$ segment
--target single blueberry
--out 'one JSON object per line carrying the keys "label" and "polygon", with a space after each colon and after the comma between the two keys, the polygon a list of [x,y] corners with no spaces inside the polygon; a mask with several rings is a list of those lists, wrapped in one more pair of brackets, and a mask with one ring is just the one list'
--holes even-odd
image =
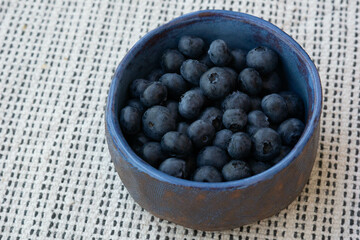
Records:
{"label": "single blueberry", "polygon": [[187,134],[192,141],[193,145],[198,148],[201,148],[205,146],[210,145],[215,135],[215,130],[213,126],[209,123],[202,120],[196,120],[189,126]]}
{"label": "single blueberry", "polygon": [[247,163],[249,163],[250,168],[252,171],[254,175],[258,174],[265,171],[271,167],[271,165],[269,163],[260,161],[251,160]]}
{"label": "single blueberry", "polygon": [[135,108],[138,109],[141,115],[143,114],[145,110],[145,106],[143,105],[139,99],[137,99],[133,98],[133,99],[128,100],[127,105]]}
{"label": "single blueberry", "polygon": [[221,182],[222,180],[222,176],[220,172],[215,168],[211,166],[205,166],[198,168],[195,172],[193,179],[194,181],[201,182]]}
{"label": "single blueberry", "polygon": [[143,128],[144,133],[149,137],[155,140],[160,141],[163,135],[168,132],[176,129],[176,121],[168,108],[161,106],[153,106],[145,111],[142,118]]}
{"label": "single blueberry", "polygon": [[208,67],[204,64],[196,60],[190,59],[188,59],[182,63],[180,70],[181,74],[185,80],[195,85],[199,85],[200,78],[204,72],[205,73],[208,69]]}
{"label": "single blueberry", "polygon": [[260,46],[249,51],[246,57],[246,62],[248,67],[253,68],[254,68],[261,74],[267,74],[273,71],[274,71],[278,64],[278,54],[271,49],[263,46]]}
{"label": "single blueberry", "polygon": [[262,99],[261,106],[263,111],[269,118],[273,123],[280,123],[286,119],[288,114],[287,109],[286,103],[284,99],[284,98],[277,94],[271,94],[266,96]]}
{"label": "single blueberry", "polygon": [[239,91],[237,91],[232,93],[225,98],[222,103],[222,107],[223,111],[225,111],[229,109],[241,109],[245,111],[245,112],[249,112],[251,105],[251,101],[250,97],[246,94]]}
{"label": "single blueberry", "polygon": [[262,78],[262,90],[264,95],[267,95],[273,93],[277,93],[281,90],[282,86],[282,84],[281,80],[279,76],[276,72],[273,72],[268,75]]}
{"label": "single blueberry", "polygon": [[251,139],[246,133],[242,132],[238,132],[233,134],[230,141],[227,149],[230,156],[234,159],[244,159],[248,157],[250,155],[251,151],[252,144]]}
{"label": "single blueberry", "polygon": [[300,120],[295,118],[290,118],[281,123],[278,129],[278,133],[280,134],[282,141],[283,145],[293,146],[297,143],[303,132],[305,127],[304,123]]}
{"label": "single blueberry", "polygon": [[169,175],[179,178],[185,178],[186,176],[186,163],[184,160],[176,158],[168,158],[160,164],[159,169],[161,171]]}
{"label": "single blueberry", "polygon": [[200,79],[200,87],[206,97],[213,100],[220,99],[224,97],[229,94],[232,88],[233,81],[232,78],[232,74],[228,71],[223,68],[215,67],[213,67],[202,75]]}
{"label": "single blueberry", "polygon": [[228,156],[226,152],[220,148],[215,146],[207,146],[200,151],[197,157],[197,165],[198,167],[207,166],[211,166],[221,170],[224,165],[228,162]]}
{"label": "single blueberry", "polygon": [[165,134],[162,138],[161,143],[162,150],[172,156],[181,157],[185,157],[191,153],[192,149],[192,145],[191,141],[186,134],[174,131],[170,131]]}
{"label": "single blueberry", "polygon": [[246,56],[247,52],[241,49],[236,49],[232,51],[231,50],[232,60],[233,58],[232,67],[238,72],[239,72],[246,68]]}
{"label": "single blueberry", "polygon": [[152,166],[157,168],[162,161],[167,157],[165,153],[162,151],[161,146],[159,142],[148,142],[143,146],[142,151],[142,156],[144,160]]}
{"label": "single blueberry", "polygon": [[257,160],[262,161],[268,162],[270,161],[279,155],[281,147],[281,140],[280,136],[277,132],[270,128],[260,128],[252,137],[253,146],[254,152],[254,156]]}
{"label": "single blueberry", "polygon": [[130,135],[129,138],[129,142],[131,147],[134,151],[134,152],[140,156],[142,156],[142,151],[143,147],[146,143],[150,141],[150,139],[142,132],[137,133],[139,134],[134,135]]}
{"label": "single blueberry", "polygon": [[222,170],[222,174],[225,180],[228,181],[232,181],[241,179],[246,178],[251,176],[251,171],[247,163],[243,161],[239,160],[232,160],[224,166]]}
{"label": "single blueberry", "polygon": [[199,62],[203,63],[204,64],[209,68],[215,67],[214,66],[214,65],[210,58],[208,54],[207,53],[203,55],[199,60]]}
{"label": "single blueberry", "polygon": [[300,119],[303,119],[304,117],[304,105],[302,100],[296,93],[289,91],[285,91],[287,92],[281,92],[280,94],[284,99],[285,100],[288,112],[288,117],[292,117]]}
{"label": "single blueberry", "polygon": [[208,122],[212,124],[216,131],[219,131],[222,127],[222,117],[223,113],[220,109],[213,107],[207,107],[203,112],[200,117],[200,119]]}
{"label": "single blueberry", "polygon": [[179,51],[172,49],[167,49],[162,56],[161,64],[165,72],[174,72],[178,73],[183,62],[184,60],[185,62],[185,58]]}
{"label": "single blueberry", "polygon": [[140,111],[136,108],[129,106],[127,106],[123,108],[120,113],[120,124],[123,131],[128,134],[134,134],[138,133],[141,129],[141,115]]}
{"label": "single blueberry", "polygon": [[224,129],[217,132],[213,141],[213,145],[218,147],[226,151],[230,141],[233,133],[229,130],[228,129]]}
{"label": "single blueberry", "polygon": [[132,97],[139,98],[144,91],[151,83],[150,81],[143,79],[135,79],[135,80],[131,82],[129,89],[130,89],[130,93]]}
{"label": "single blueberry", "polygon": [[148,86],[141,95],[140,98],[141,103],[145,106],[147,107],[151,107],[152,106],[157,105],[167,100],[167,88],[160,82],[154,82]]}
{"label": "single blueberry", "polygon": [[179,113],[178,112],[178,107],[179,103],[173,100],[169,100],[166,102],[166,106],[169,110],[175,120],[177,121],[181,120],[181,117]]}
{"label": "single blueberry", "polygon": [[205,45],[204,41],[200,38],[191,36],[184,36],[182,37],[181,37],[178,43],[178,48],[181,53],[190,58],[194,58],[195,59],[201,56],[204,50],[204,45]]}
{"label": "single blueberry", "polygon": [[258,97],[252,97],[250,101],[251,109],[250,107],[251,111],[257,110],[261,110],[261,99]]}
{"label": "single blueberry", "polygon": [[270,162],[274,165],[280,162],[291,150],[292,149],[287,146],[281,146],[280,154]]}
{"label": "single blueberry", "polygon": [[253,125],[253,126],[262,128],[265,127],[269,127],[270,123],[269,124],[268,118],[263,112],[259,110],[257,110],[250,112],[248,115],[248,124]]}
{"label": "single blueberry", "polygon": [[238,79],[240,88],[240,89],[246,93],[250,94],[251,95],[257,95],[261,92],[262,88],[262,80],[259,73],[256,70],[252,68],[246,68],[240,72]]}
{"label": "single blueberry", "polygon": [[214,40],[210,45],[208,52],[209,56],[211,60],[216,66],[220,66],[220,67],[228,65],[231,62],[232,58],[231,54],[226,43],[223,40],[219,39],[218,40]]}
{"label": "single blueberry", "polygon": [[181,122],[178,124],[177,131],[181,133],[187,134],[187,130],[189,126],[189,124],[185,122]]}
{"label": "single blueberry", "polygon": [[244,128],[247,123],[247,116],[245,112],[241,109],[229,109],[225,111],[223,115],[223,123],[226,128],[234,132],[236,132],[240,131]]}
{"label": "single blueberry", "polygon": [[156,68],[158,69],[155,69],[152,71],[151,72],[148,76],[147,79],[150,81],[158,81],[163,74],[164,76],[165,72],[160,68]]}
{"label": "single blueberry", "polygon": [[199,88],[195,88],[197,89],[192,89],[184,93],[180,99],[179,106],[179,112],[181,116],[187,119],[193,119],[199,115],[204,104],[206,99],[202,92]]}
{"label": "single blueberry", "polygon": [[185,93],[188,89],[188,83],[184,80],[182,76],[176,73],[167,73],[163,75],[162,75],[159,80],[162,84],[166,86],[168,91],[168,96],[174,99],[179,99],[181,95]]}

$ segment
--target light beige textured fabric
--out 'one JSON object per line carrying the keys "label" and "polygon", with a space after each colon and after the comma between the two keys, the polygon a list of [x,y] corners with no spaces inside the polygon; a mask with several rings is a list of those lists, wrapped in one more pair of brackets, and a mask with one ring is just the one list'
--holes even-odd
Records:
{"label": "light beige textured fabric", "polygon": [[[175,1],[139,0],[115,0],[111,1],[89,0],[78,1],[66,0],[0,0],[0,239],[155,239],[360,239],[360,170],[359,151],[360,121],[359,114],[360,92],[359,21],[360,0],[270,0],[246,0],[242,1],[226,0],[179,0]],[[147,32],[176,17],[189,12],[206,8],[227,9],[249,13],[265,19],[277,25],[299,42],[309,54],[319,69],[323,87],[324,100],[319,151],[310,180],[300,196],[287,208],[277,215],[254,224],[229,231],[217,232],[204,232],[187,229],[152,216],[134,202],[122,184],[111,162],[104,136],[104,110],[108,90],[112,75],[119,62],[132,45]]]}

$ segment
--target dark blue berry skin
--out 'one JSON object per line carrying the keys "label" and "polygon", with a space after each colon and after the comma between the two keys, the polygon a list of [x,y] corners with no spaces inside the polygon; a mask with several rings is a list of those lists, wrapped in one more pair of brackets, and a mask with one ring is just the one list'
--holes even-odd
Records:
{"label": "dark blue berry skin", "polygon": [[248,124],[252,125],[256,127],[262,128],[265,127],[269,127],[270,123],[269,124],[268,118],[262,111],[257,110],[250,112],[248,115]]}
{"label": "dark blue berry skin", "polygon": [[246,69],[246,56],[247,52],[241,49],[236,49],[232,51],[231,50],[232,60],[233,58],[232,66],[237,72],[241,72],[245,67]]}
{"label": "dark blue berry skin", "polygon": [[270,128],[260,128],[252,137],[254,156],[257,160],[267,162],[271,161],[273,159],[279,155],[281,148],[281,138],[279,134],[277,132]]}
{"label": "dark blue berry skin", "polygon": [[181,53],[186,56],[190,58],[196,59],[200,57],[203,53],[204,51],[204,47],[205,43],[204,42],[201,38],[190,36],[185,36],[181,37],[178,43],[178,48]]}
{"label": "dark blue berry skin", "polygon": [[176,121],[177,122],[181,120],[181,117],[179,113],[178,112],[178,107],[179,103],[175,101],[171,100],[169,100],[166,102],[166,106],[169,110],[173,117]]}
{"label": "dark blue berry skin", "polygon": [[229,94],[232,89],[233,80],[232,79],[232,74],[228,71],[223,68],[215,67],[213,67],[202,75],[200,79],[200,87],[206,97],[213,100],[221,99],[222,98]]}
{"label": "dark blue berry skin", "polygon": [[240,131],[244,128],[247,123],[247,116],[245,112],[241,109],[229,109],[225,111],[223,115],[223,125],[228,129],[234,132],[236,132]]}
{"label": "dark blue berry skin", "polygon": [[251,151],[252,144],[251,139],[246,133],[242,132],[238,132],[233,134],[230,141],[227,149],[230,156],[234,159],[244,159],[248,157],[250,155]]}
{"label": "dark blue berry skin", "polygon": [[220,109],[213,107],[207,107],[203,112],[200,117],[200,119],[208,122],[212,124],[216,131],[219,131],[222,127],[222,117],[223,113]]}
{"label": "dark blue berry skin", "polygon": [[235,72],[232,68],[226,67],[222,68],[229,72],[231,76],[230,78],[231,82],[230,80],[231,84],[231,89],[230,93],[233,89],[234,90],[238,88],[237,85],[238,87],[237,79],[238,75],[236,71]]}
{"label": "dark blue berry skin", "polygon": [[140,111],[136,108],[129,106],[127,106],[123,108],[120,113],[120,124],[123,131],[127,134],[134,134],[138,133],[141,129],[141,115]]}
{"label": "dark blue berry skin", "polygon": [[178,51],[173,49],[167,49],[162,56],[161,65],[165,72],[179,73],[181,65],[185,61],[185,57]]}
{"label": "dark blue berry skin", "polygon": [[251,171],[247,163],[243,161],[239,160],[232,160],[223,167],[222,172],[223,178],[227,181],[231,181],[238,180],[252,176],[251,175]]}
{"label": "dark blue berry skin", "polygon": [[211,144],[213,139],[215,135],[215,130],[213,126],[209,123],[202,120],[196,120],[189,126],[188,131],[187,133],[193,144],[196,148],[201,148],[203,147]]}
{"label": "dark blue berry skin", "polygon": [[251,125],[248,124],[246,127],[246,133],[250,136],[254,135],[256,132],[256,131],[260,129],[260,127],[258,127]]}
{"label": "dark blue berry skin", "polygon": [[252,97],[250,101],[251,108],[249,109],[252,111],[257,110],[261,110],[261,99],[258,97]]}
{"label": "dark blue berry skin", "polygon": [[222,110],[225,111],[229,109],[241,109],[247,112],[250,110],[251,103],[251,99],[250,98],[247,94],[237,91],[232,93],[225,98],[222,103]]}
{"label": "dark blue berry skin", "polygon": [[141,103],[139,99],[130,99],[127,103],[127,105],[135,108],[138,109],[141,115],[143,114],[145,110],[145,106]]}
{"label": "dark blue berry skin", "polygon": [[191,141],[186,134],[174,131],[169,131],[171,132],[168,132],[162,137],[161,142],[161,147],[163,151],[167,153],[171,156],[182,157],[180,158],[185,157],[189,155],[191,153],[192,149],[192,145]]}
{"label": "dark blue berry skin", "polygon": [[221,170],[224,165],[228,162],[228,156],[226,152],[220,148],[219,148],[215,146],[208,146],[206,147],[200,151],[197,157],[197,165],[198,167],[207,166],[211,166]]}
{"label": "dark blue berry skin", "polygon": [[150,141],[150,139],[142,132],[137,133],[139,134],[134,135],[130,135],[129,138],[129,142],[131,147],[134,151],[137,154],[141,156],[142,156],[142,151],[143,147],[146,143]]}
{"label": "dark blue berry skin", "polygon": [[263,111],[269,118],[271,122],[276,123],[274,124],[280,123],[286,119],[288,115],[288,112],[286,104],[284,98],[277,94],[271,94],[266,96],[262,99],[261,106]]}
{"label": "dark blue berry skin", "polygon": [[142,151],[142,156],[144,160],[152,166],[157,168],[163,160],[167,158],[167,155],[162,151],[161,146],[159,142],[148,142],[143,146]]}
{"label": "dark blue berry skin", "polygon": [[229,65],[232,60],[232,57],[227,45],[223,40],[219,39],[218,40],[214,40],[210,45],[208,52],[209,56],[211,60],[216,66],[220,66],[221,67]]}
{"label": "dark blue berry skin", "polygon": [[205,166],[198,168],[195,172],[193,179],[194,181],[201,182],[221,182],[222,180],[222,176],[220,172],[215,168],[211,166]]}
{"label": "dark blue berry skin", "polygon": [[130,87],[129,86],[131,96],[136,98],[140,98],[141,95],[144,91],[151,83],[150,81],[143,79],[135,79],[135,80],[131,82]]}
{"label": "dark blue berry skin", "polygon": [[267,95],[272,93],[276,93],[280,92],[281,88],[282,88],[282,84],[281,80],[279,76],[276,72],[273,72],[268,75],[262,78],[262,91],[264,95]]}
{"label": "dark blue berry skin", "polygon": [[184,79],[189,82],[193,84],[198,86],[199,84],[200,78],[204,72],[205,73],[208,69],[208,67],[204,64],[196,60],[191,59],[187,59],[189,60],[184,61],[182,65],[181,64],[180,72]]}
{"label": "dark blue berry skin", "polygon": [[167,100],[167,89],[162,83],[158,82],[153,82],[146,88],[142,94],[141,93],[140,100],[141,102],[144,106],[149,107],[160,104],[161,103]]}
{"label": "dark blue berry skin", "polygon": [[158,81],[163,74],[164,76],[165,72],[160,68],[156,68],[158,69],[155,69],[148,75],[147,79],[150,81]]}
{"label": "dark blue berry skin", "polygon": [[278,133],[280,134],[282,141],[283,144],[289,146],[293,146],[297,143],[303,132],[305,127],[304,123],[300,120],[295,118],[290,118],[281,123],[278,129]]}
{"label": "dark blue berry skin", "polygon": [[176,121],[168,108],[161,106],[153,106],[145,111],[142,118],[143,128],[144,133],[150,138],[155,140],[160,141],[163,135],[168,132],[176,129]]}
{"label": "dark blue berry skin", "polygon": [[184,134],[187,134],[187,130],[189,126],[189,124],[185,122],[181,122],[178,124],[177,131]]}
{"label": "dark blue berry skin", "polygon": [[214,65],[210,58],[208,54],[207,53],[203,55],[199,60],[199,62],[203,63],[204,64],[209,68],[215,67],[214,66]]}
{"label": "dark blue berry skin", "polygon": [[269,48],[262,46],[260,46],[249,51],[246,57],[246,62],[248,67],[253,68],[254,68],[261,74],[265,75],[275,70],[278,64],[278,54]]}
{"label": "dark blue berry skin", "polygon": [[249,95],[255,96],[260,94],[262,89],[262,80],[259,73],[254,69],[252,68],[246,68],[240,72],[238,79],[240,88],[243,92],[250,94]]}
{"label": "dark blue berry skin", "polygon": [[291,148],[286,146],[281,146],[280,154],[270,162],[274,165],[280,162],[291,150]]}
{"label": "dark blue berry skin", "polygon": [[233,133],[229,130],[228,129],[224,129],[217,132],[213,141],[213,145],[218,147],[226,151],[230,141]]}
{"label": "dark blue berry skin", "polygon": [[255,175],[265,171],[271,167],[271,164],[270,164],[266,162],[256,161],[252,160],[248,162],[251,170],[254,176]]}
{"label": "dark blue berry skin", "polygon": [[179,178],[185,178],[186,176],[186,163],[184,160],[176,158],[168,158],[160,164],[159,169],[161,171],[171,176],[173,176]]}
{"label": "dark blue berry skin", "polygon": [[202,92],[199,88],[195,88],[197,89],[192,89],[186,92],[181,98],[179,104],[179,112],[181,116],[187,119],[193,119],[199,116],[206,99]]}
{"label": "dark blue berry skin", "polygon": [[289,91],[285,91],[287,92],[282,92],[281,91],[280,96],[282,96],[285,101],[287,107],[288,113],[288,117],[298,118],[300,119],[304,119],[304,105],[302,100],[296,93]]}
{"label": "dark blue berry skin", "polygon": [[169,73],[162,75],[159,80],[162,84],[166,86],[168,91],[168,96],[174,99],[179,99],[181,95],[185,93],[188,89],[188,83],[184,80],[182,76],[176,73]]}

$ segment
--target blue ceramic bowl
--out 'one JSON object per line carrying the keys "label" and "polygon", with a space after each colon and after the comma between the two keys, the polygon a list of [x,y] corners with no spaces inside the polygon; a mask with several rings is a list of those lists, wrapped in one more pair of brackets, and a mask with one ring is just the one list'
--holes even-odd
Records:
{"label": "blue ceramic bowl", "polygon": [[[106,134],[109,150],[117,171],[123,183],[135,201],[145,209],[156,216],[190,228],[205,230],[218,230],[235,228],[271,216],[287,206],[300,194],[310,175],[316,154],[319,135],[319,120],[321,111],[322,97],[320,80],[315,66],[304,50],[288,35],[272,24],[259,18],[238,12],[208,10],[188,14],[175,19],[168,23],[155,29],[139,40],[127,54],[117,68],[110,87],[106,110]],[[163,173],[152,167],[145,162],[134,153],[126,141],[120,128],[118,118],[119,112],[128,96],[127,91],[130,82],[134,79],[146,76],[159,60],[163,51],[168,48],[175,48],[179,38],[184,35],[193,35],[201,37],[208,42],[219,38],[225,40],[231,48],[239,47],[248,50],[257,46],[264,45],[274,49],[280,56],[283,73],[289,87],[300,95],[305,103],[306,113],[306,127],[301,138],[291,152],[279,163],[263,173],[244,179],[235,181],[218,183],[201,183],[176,178]]]}

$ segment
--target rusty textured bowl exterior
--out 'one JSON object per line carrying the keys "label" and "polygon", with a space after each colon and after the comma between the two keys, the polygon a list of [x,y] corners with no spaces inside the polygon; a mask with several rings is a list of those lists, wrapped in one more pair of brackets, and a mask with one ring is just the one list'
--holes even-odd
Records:
{"label": "rusty textured bowl exterior", "polygon": [[[310,175],[316,154],[319,136],[319,120],[321,112],[322,97],[320,80],[316,68],[307,54],[294,40],[278,28],[270,23],[259,18],[242,13],[216,10],[208,10],[188,14],[178,18],[154,30],[139,40],[123,59],[116,71],[110,87],[106,110],[106,134],[109,150],[117,171],[123,183],[135,201],[146,210],[159,217],[190,228],[204,230],[219,230],[235,228],[274,215],[287,206],[300,194]],[[273,48],[280,56],[282,69],[288,86],[299,94],[305,102],[306,114],[306,127],[302,136],[291,152],[279,163],[261,174],[237,181],[218,183],[200,183],[171,177],[153,168],[147,164],[132,151],[125,139],[121,131],[118,120],[119,110],[124,104],[127,97],[127,88],[131,80],[140,77],[145,77],[156,64],[163,50],[167,48],[175,48],[179,37],[186,34],[199,36],[209,41],[219,38],[223,39],[229,44],[231,48],[240,47],[248,50],[256,46],[263,45]]]}

